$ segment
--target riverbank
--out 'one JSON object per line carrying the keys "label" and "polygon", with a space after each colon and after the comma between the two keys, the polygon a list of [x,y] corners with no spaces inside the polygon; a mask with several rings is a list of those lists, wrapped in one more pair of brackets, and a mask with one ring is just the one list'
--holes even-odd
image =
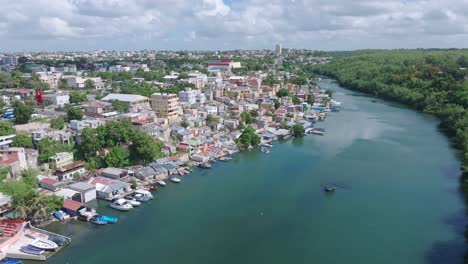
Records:
{"label": "riverbank", "polygon": [[[120,218],[118,225],[96,226],[80,222],[69,224],[54,223],[50,229],[73,238],[71,246],[49,260],[48,264],[77,263],[128,263],[137,260],[144,262],[197,263],[284,263],[292,260],[296,263],[410,263],[414,264],[433,263],[461,263],[463,236],[456,230],[459,213],[463,214],[464,205],[455,192],[458,185],[453,181],[459,173],[457,160],[445,137],[437,131],[435,119],[404,108],[391,105],[339,87],[325,79],[321,85],[335,90],[334,97],[345,105],[341,112],[330,116],[322,125],[328,133],[324,136],[309,136],[275,144],[267,156],[257,149],[240,153],[229,162],[216,162],[211,170],[196,169],[178,185],[172,184],[158,190],[156,199],[130,213],[116,213],[100,200],[95,205],[102,214],[115,214]],[[325,194],[320,186],[331,181],[339,186],[334,194]]]}

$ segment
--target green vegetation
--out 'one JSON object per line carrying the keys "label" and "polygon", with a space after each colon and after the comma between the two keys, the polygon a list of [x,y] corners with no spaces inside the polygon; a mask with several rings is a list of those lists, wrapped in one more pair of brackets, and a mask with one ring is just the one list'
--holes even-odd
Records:
{"label": "green vegetation", "polygon": [[4,136],[14,134],[16,133],[16,129],[14,127],[11,122],[7,121],[0,121],[0,136]]}
{"label": "green vegetation", "polygon": [[63,198],[55,195],[41,195],[36,191],[38,184],[37,171],[31,170],[27,170],[23,172],[20,180],[12,179],[0,181],[0,192],[1,192],[12,197],[12,207],[16,218],[21,219],[38,221],[47,219],[53,211],[61,208],[63,204]]}
{"label": "green vegetation", "polygon": [[289,90],[285,88],[281,88],[281,90],[280,88],[276,94],[276,96],[281,98],[284,97],[285,97],[290,95],[290,91]]}
{"label": "green vegetation", "polygon": [[75,120],[80,120],[82,119],[84,114],[82,110],[78,108],[74,107],[70,107],[67,112],[67,119],[68,121]]}
{"label": "green vegetation", "polygon": [[298,105],[302,103],[302,102],[297,96],[293,96],[292,99],[292,101],[294,105]]}
{"label": "green vegetation", "polygon": [[13,144],[15,147],[32,148],[33,148],[32,138],[27,134],[23,133],[18,133],[13,139]]}
{"label": "green vegetation", "polygon": [[41,139],[38,143],[38,151],[39,149],[38,161],[39,161],[43,163],[48,161],[50,157],[54,155],[59,152],[68,152],[72,151],[73,147],[72,145],[61,144],[60,142],[53,140],[49,138],[43,138],[45,139]]}
{"label": "green vegetation", "polygon": [[255,118],[253,117],[251,113],[247,112],[243,112],[240,114],[242,122],[245,124],[251,124],[255,122]]}
{"label": "green vegetation", "polygon": [[121,167],[128,166],[129,164],[129,154],[128,150],[120,146],[118,146],[110,148],[109,152],[105,159],[105,162],[108,167]]}
{"label": "green vegetation", "polygon": [[33,108],[19,101],[15,101],[14,103],[13,101],[13,109],[15,121],[16,124],[25,124],[29,122],[31,118],[31,116],[34,112]]}
{"label": "green vegetation", "polygon": [[129,105],[119,100],[115,99],[111,101],[112,105],[114,111],[120,112],[124,112],[128,111]]}
{"label": "green vegetation", "polygon": [[291,129],[292,133],[293,136],[296,137],[303,137],[305,134],[305,130],[302,124],[297,124],[293,125]]}
{"label": "green vegetation", "polygon": [[88,101],[87,100],[86,94],[76,91],[71,91],[69,95],[69,100],[70,104],[78,104],[84,102]]}
{"label": "green vegetation", "polygon": [[85,81],[84,84],[84,88],[90,90],[95,89],[95,82],[93,80],[89,79]]}
{"label": "green vegetation", "polygon": [[58,117],[50,120],[50,128],[61,130],[65,127],[65,122],[63,118],[62,117]]}
{"label": "green vegetation", "polygon": [[250,126],[247,126],[242,132],[241,136],[236,140],[236,143],[239,149],[245,149],[260,144],[261,140],[261,139],[256,133],[255,129]]}
{"label": "green vegetation", "polygon": [[[76,153],[77,157],[86,161],[88,168],[95,169],[102,167],[104,165],[109,165],[127,164],[127,159],[133,163],[141,163],[145,164],[150,161],[156,158],[160,158],[164,156],[162,152],[162,143],[145,133],[132,126],[131,122],[127,119],[120,121],[110,121],[106,125],[100,126],[94,129],[86,128],[82,131],[82,139],[80,144],[76,145]],[[103,162],[97,154],[99,151],[106,148],[110,150],[111,157]],[[124,145],[129,145],[129,150],[113,147],[121,147]]]}
{"label": "green vegetation", "polygon": [[275,99],[274,102],[274,108],[277,109],[281,106],[281,104],[279,100],[277,99]]}

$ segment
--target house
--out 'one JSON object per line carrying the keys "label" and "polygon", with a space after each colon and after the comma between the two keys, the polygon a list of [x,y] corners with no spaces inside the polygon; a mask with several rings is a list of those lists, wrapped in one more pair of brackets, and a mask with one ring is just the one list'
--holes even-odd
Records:
{"label": "house", "polygon": [[124,169],[110,167],[102,169],[98,172],[98,176],[106,177],[108,178],[115,179],[119,179],[124,177],[128,175],[128,171]]}
{"label": "house", "polygon": [[100,100],[108,102],[115,100],[118,100],[128,105],[129,106],[129,110],[142,110],[147,109],[147,110],[151,109],[149,98],[144,96],[133,94],[119,94],[111,93]]}
{"label": "house", "polygon": [[16,148],[0,149],[0,160],[4,161],[7,160],[17,160],[18,162],[18,170],[21,171],[28,169],[28,163],[26,160],[25,149],[23,148],[18,148],[14,147]]}
{"label": "house", "polygon": [[153,162],[149,165],[155,172],[154,176],[156,180],[162,180],[168,178],[170,175],[169,171],[162,166],[162,164],[158,164]]}
{"label": "house", "polygon": [[56,93],[53,93],[49,94],[44,94],[43,97],[44,102],[48,102],[53,105],[56,106],[63,106],[70,103],[69,102],[70,97],[68,94]]}
{"label": "house", "polygon": [[55,174],[58,176],[59,180],[68,180],[73,179],[76,175],[80,176],[87,171],[85,170],[84,165],[84,161],[76,161],[72,163],[61,167],[57,167]]}
{"label": "house", "polygon": [[145,180],[143,181],[154,178],[155,174],[155,172],[152,167],[148,166],[146,167],[144,167],[135,171],[135,177],[139,178],[141,180]]}
{"label": "house", "polygon": [[88,202],[96,199],[96,187],[93,185],[86,182],[77,182],[67,186],[67,188],[75,191],[81,193],[81,201],[85,203],[89,203]]}
{"label": "house", "polygon": [[195,154],[190,157],[190,158],[195,161],[203,163],[205,163],[209,161],[209,156],[201,154]]}
{"label": "house", "polygon": [[71,216],[77,216],[79,211],[84,208],[86,208],[86,204],[77,201],[66,199],[65,198],[63,205],[61,209],[63,211]]}
{"label": "house", "polygon": [[67,188],[62,188],[54,193],[54,195],[59,196],[64,198],[64,200],[71,200],[79,202],[81,202],[81,193],[78,192]]}
{"label": "house", "polygon": [[86,83],[89,79],[90,82],[91,80],[94,87],[93,88],[97,90],[101,90],[105,88],[105,85],[101,78],[102,77],[91,77],[71,76],[63,76],[63,77],[66,81],[68,86],[71,87],[75,88],[82,89],[86,88]]}
{"label": "house", "polygon": [[0,216],[2,216],[6,213],[10,211],[11,207],[11,202],[12,204],[11,197],[2,193],[0,193]]}
{"label": "house", "polygon": [[85,106],[85,114],[94,116],[95,115],[102,115],[102,114],[110,112],[112,109],[112,104],[108,102],[100,101],[94,101],[87,103]]}
{"label": "house", "polygon": [[59,152],[49,158],[49,168],[54,169],[68,165],[74,162],[74,157],[73,152]]}
{"label": "house", "polygon": [[128,183],[119,180],[103,177],[97,176],[99,177],[94,177],[89,180],[88,183],[94,185],[96,188],[97,198],[110,200],[116,197],[120,197],[128,193],[131,189],[131,185]]}
{"label": "house", "polygon": [[51,140],[58,141],[63,144],[71,144],[71,133],[61,131],[52,129],[50,128],[47,128],[43,129],[39,129],[31,132],[32,140],[33,140],[33,144],[36,148],[39,141],[45,138],[50,138]]}
{"label": "house", "polygon": [[55,179],[47,177],[43,178],[39,181],[39,186],[44,189],[52,191],[56,191],[61,188],[61,183]]}

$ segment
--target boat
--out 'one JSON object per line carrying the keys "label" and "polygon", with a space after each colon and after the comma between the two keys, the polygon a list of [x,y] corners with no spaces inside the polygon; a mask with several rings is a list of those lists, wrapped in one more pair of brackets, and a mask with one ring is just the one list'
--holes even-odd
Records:
{"label": "boat", "polygon": [[158,184],[161,186],[166,186],[166,182],[164,180],[161,180],[157,181],[157,185]]}
{"label": "boat", "polygon": [[273,145],[268,143],[263,143],[259,146],[270,148],[274,146]]}
{"label": "boat", "polygon": [[66,213],[60,210],[58,211],[54,211],[52,215],[57,219],[61,221],[65,220],[70,218],[70,216]]}
{"label": "boat", "polygon": [[141,205],[141,201],[140,203],[135,197],[130,196],[126,196],[124,199],[130,204],[134,207],[137,207]]}
{"label": "boat", "polygon": [[140,194],[144,196],[150,198],[148,199],[153,199],[154,197],[153,195],[150,191],[138,189],[138,190],[135,191],[136,194]]}
{"label": "boat", "polygon": [[39,249],[50,250],[52,250],[57,248],[59,247],[55,242],[45,239],[37,238],[31,242],[30,245]]}
{"label": "boat", "polygon": [[325,132],[316,129],[312,129],[309,133],[309,134],[318,135],[322,135],[323,137],[324,133]]}
{"label": "boat", "polygon": [[0,260],[0,264],[21,264],[22,262],[23,261],[19,259],[9,258],[4,258],[1,262]]}
{"label": "boat", "polygon": [[220,157],[219,160],[220,161],[227,161],[232,160],[232,157],[228,156],[222,156],[224,157]]}
{"label": "boat", "polygon": [[119,199],[112,201],[109,206],[114,209],[121,211],[128,211],[134,208],[133,207],[133,206],[124,199],[123,198],[119,198]]}
{"label": "boat", "polygon": [[170,181],[174,182],[175,183],[179,183],[182,181],[180,179],[176,177],[172,177],[171,179],[170,177]]}
{"label": "boat", "polygon": [[78,211],[78,219],[85,221],[89,221],[93,216],[97,215],[96,210],[94,208],[86,207]]}
{"label": "boat", "polygon": [[95,216],[90,219],[90,222],[98,225],[106,225],[108,222],[101,218],[101,217],[97,215]]}
{"label": "boat", "polygon": [[105,221],[111,224],[116,223],[118,222],[118,218],[116,217],[109,216],[105,215],[101,215],[100,218]]}
{"label": "boat", "polygon": [[262,147],[261,150],[263,153],[268,154],[269,153],[269,149],[265,147]]}
{"label": "boat", "polygon": [[45,250],[30,246],[21,246],[19,250],[25,253],[36,255],[42,255],[45,251]]}
{"label": "boat", "polygon": [[324,189],[325,192],[334,192],[335,191],[335,187],[333,186],[325,186]]}
{"label": "boat", "polygon": [[206,169],[210,169],[212,166],[210,163],[206,162],[207,163],[203,163],[199,164],[199,167],[202,168]]}

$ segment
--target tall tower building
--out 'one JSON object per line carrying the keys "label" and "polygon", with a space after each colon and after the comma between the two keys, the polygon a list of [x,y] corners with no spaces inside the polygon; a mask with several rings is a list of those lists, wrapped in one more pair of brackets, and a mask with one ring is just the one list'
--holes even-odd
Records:
{"label": "tall tower building", "polygon": [[281,55],[282,51],[282,44],[278,43],[277,45],[276,43],[276,55]]}

